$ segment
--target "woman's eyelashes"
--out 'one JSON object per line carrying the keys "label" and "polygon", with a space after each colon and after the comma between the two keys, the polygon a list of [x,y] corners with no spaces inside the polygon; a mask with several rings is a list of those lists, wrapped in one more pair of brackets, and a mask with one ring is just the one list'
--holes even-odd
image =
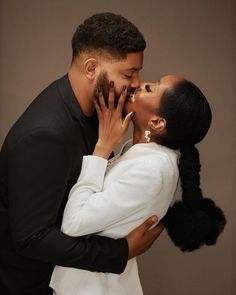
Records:
{"label": "woman's eyelashes", "polygon": [[147,92],[151,92],[151,90],[150,85],[146,84],[145,87],[145,88]]}

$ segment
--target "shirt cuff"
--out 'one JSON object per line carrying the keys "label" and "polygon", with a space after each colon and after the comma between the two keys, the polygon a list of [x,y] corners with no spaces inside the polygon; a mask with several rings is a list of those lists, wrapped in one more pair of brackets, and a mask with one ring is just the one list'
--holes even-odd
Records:
{"label": "shirt cuff", "polygon": [[102,187],[103,186],[104,178],[108,161],[108,160],[101,157],[89,155],[90,156],[83,156],[83,159],[81,171],[80,175],[78,179],[78,184],[85,183],[92,183],[98,186],[98,187]]}
{"label": "shirt cuff", "polygon": [[113,273],[119,274],[123,273],[126,267],[128,260],[128,250],[129,252],[128,246],[128,242],[126,238],[119,238],[121,239],[117,239],[116,242],[118,245],[118,247],[116,249],[116,256],[117,262],[114,263],[114,266],[117,266],[113,269]]}

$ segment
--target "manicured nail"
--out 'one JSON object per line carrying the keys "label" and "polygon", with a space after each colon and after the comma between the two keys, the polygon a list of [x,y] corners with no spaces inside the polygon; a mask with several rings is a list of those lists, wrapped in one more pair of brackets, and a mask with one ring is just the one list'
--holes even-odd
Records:
{"label": "manicured nail", "polygon": [[157,216],[153,216],[152,218],[152,222],[154,222],[154,223],[158,220]]}
{"label": "manicured nail", "polygon": [[113,88],[114,86],[114,81],[110,81],[109,86],[110,84],[110,88]]}

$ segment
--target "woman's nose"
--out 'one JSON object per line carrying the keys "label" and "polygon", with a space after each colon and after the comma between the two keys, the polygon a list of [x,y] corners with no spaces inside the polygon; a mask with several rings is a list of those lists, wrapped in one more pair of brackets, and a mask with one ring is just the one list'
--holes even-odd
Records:
{"label": "woman's nose", "polygon": [[140,88],[143,89],[145,89],[145,87],[148,83],[149,84],[151,83],[143,82],[140,84]]}

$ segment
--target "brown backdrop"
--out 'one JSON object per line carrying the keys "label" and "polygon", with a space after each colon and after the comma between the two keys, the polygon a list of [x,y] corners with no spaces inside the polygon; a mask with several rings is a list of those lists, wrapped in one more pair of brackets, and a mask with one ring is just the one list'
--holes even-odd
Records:
{"label": "brown backdrop", "polygon": [[[10,127],[36,95],[49,83],[67,72],[71,58],[70,41],[75,27],[87,17],[96,12],[109,11],[122,14],[136,24],[145,35],[148,45],[145,55],[145,60],[142,78],[146,80],[155,80],[164,74],[173,73],[182,75],[195,82],[208,97],[213,111],[213,124],[205,141],[199,145],[202,163],[202,187],[206,196],[212,197],[225,212],[228,223],[216,246],[206,247],[192,254],[184,254],[174,247],[165,232],[148,253],[139,259],[141,277],[145,293],[149,295],[183,295],[188,294],[195,295],[231,295],[236,294],[236,252],[235,181],[235,127],[234,123],[235,115],[236,72],[235,67],[235,10],[234,0],[215,1],[209,0],[123,1],[96,1],[20,0],[0,0],[0,43],[0,145]],[[132,289],[130,294],[136,293]]]}

